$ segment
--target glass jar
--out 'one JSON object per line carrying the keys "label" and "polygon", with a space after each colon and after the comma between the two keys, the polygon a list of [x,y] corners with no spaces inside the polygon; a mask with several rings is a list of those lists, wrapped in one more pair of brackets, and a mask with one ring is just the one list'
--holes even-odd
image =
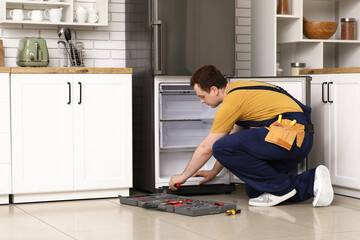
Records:
{"label": "glass jar", "polygon": [[300,75],[299,72],[306,67],[306,64],[304,63],[296,62],[292,62],[291,65],[291,76],[296,76]]}
{"label": "glass jar", "polygon": [[341,18],[341,39],[344,40],[355,40],[357,39],[356,26],[356,18]]}
{"label": "glass jar", "polygon": [[290,11],[290,6],[289,1],[291,0],[278,0],[277,10],[277,14],[287,15],[291,14]]}

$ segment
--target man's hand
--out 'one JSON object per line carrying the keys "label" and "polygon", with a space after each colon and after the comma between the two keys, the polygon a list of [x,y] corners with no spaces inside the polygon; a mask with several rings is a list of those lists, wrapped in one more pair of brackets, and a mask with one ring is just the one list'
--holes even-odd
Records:
{"label": "man's hand", "polygon": [[181,184],[185,183],[186,179],[182,174],[176,174],[178,175],[173,175],[170,180],[169,183],[169,189],[173,191],[175,191],[179,189],[175,187],[175,184]]}
{"label": "man's hand", "polygon": [[192,176],[195,177],[203,177],[205,178],[198,183],[201,184],[202,184],[211,180],[216,177],[217,173],[211,170],[202,170],[197,172]]}

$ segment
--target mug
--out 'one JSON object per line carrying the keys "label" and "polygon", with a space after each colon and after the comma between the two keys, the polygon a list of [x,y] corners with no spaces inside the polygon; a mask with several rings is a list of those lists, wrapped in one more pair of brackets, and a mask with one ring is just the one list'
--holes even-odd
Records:
{"label": "mug", "polygon": [[9,14],[12,18],[13,21],[23,21],[24,19],[24,11],[21,9],[14,9],[10,11]]}
{"label": "mug", "polygon": [[87,22],[90,23],[96,23],[98,20],[98,16],[99,15],[95,14],[92,13],[88,15],[88,17]]}
{"label": "mug", "polygon": [[44,16],[52,22],[60,22],[62,17],[62,12],[63,8],[53,8],[51,9],[45,9],[44,14]]}
{"label": "mug", "polygon": [[43,11],[39,10],[33,10],[28,12],[28,17],[33,21],[39,22],[43,21]]}

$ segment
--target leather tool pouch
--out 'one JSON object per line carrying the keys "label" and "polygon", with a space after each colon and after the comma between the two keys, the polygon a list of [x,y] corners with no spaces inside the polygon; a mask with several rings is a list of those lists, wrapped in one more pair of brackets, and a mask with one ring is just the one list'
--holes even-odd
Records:
{"label": "leather tool pouch", "polygon": [[290,150],[296,138],[296,143],[299,148],[301,147],[303,140],[305,136],[305,130],[304,132],[305,127],[304,125],[296,123],[294,125],[290,125],[292,121],[287,119],[283,119],[280,123],[277,121],[270,125],[269,130],[269,132],[265,138],[265,141],[275,144],[288,150]]}

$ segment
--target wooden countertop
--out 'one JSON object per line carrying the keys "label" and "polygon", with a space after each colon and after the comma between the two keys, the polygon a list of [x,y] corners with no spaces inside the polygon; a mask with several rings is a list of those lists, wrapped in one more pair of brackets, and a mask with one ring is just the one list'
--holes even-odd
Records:
{"label": "wooden countertop", "polygon": [[57,67],[59,68],[51,67],[0,67],[0,73],[5,73],[28,74],[131,74],[132,72],[132,68],[93,68],[71,67]]}
{"label": "wooden countertop", "polygon": [[335,74],[352,73],[360,73],[360,68],[358,67],[351,67],[349,68],[333,68],[315,69],[304,69],[299,71],[299,74],[302,75],[319,74]]}

